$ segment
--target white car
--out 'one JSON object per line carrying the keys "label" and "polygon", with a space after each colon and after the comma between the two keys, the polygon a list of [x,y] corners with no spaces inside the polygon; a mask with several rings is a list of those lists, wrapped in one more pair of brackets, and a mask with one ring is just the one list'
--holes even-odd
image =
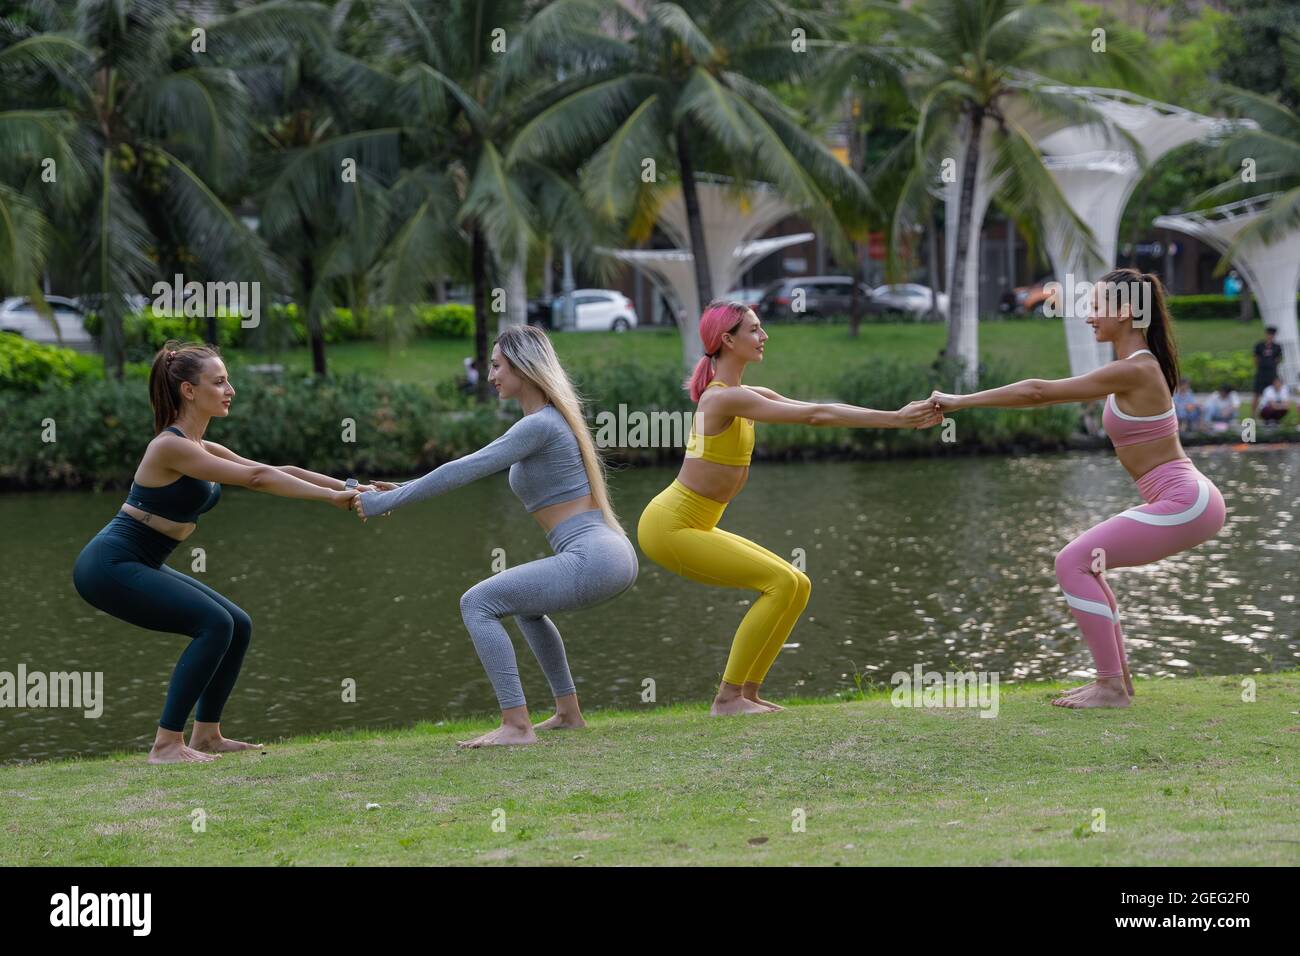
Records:
{"label": "white car", "polygon": [[58,335],[48,317],[38,312],[31,299],[23,297],[11,298],[0,301],[0,333],[15,333],[29,340],[50,345],[59,345],[83,352],[93,352],[95,348],[92,337],[84,326],[84,314],[79,303],[74,300],[56,296],[44,296],[58,327]]}
{"label": "white car", "polygon": [[[880,286],[872,291],[870,307],[874,313],[907,313],[914,319],[923,319],[931,312],[932,292],[929,287],[914,283],[906,283]],[[938,293],[938,311],[941,316],[948,316],[949,298],[945,293]]]}
{"label": "white car", "polygon": [[[626,331],[638,325],[638,317],[633,302],[619,291],[595,289],[574,290],[574,322],[573,331]],[[559,330],[568,329],[564,324],[565,312],[565,296],[559,296],[552,302],[552,328]]]}

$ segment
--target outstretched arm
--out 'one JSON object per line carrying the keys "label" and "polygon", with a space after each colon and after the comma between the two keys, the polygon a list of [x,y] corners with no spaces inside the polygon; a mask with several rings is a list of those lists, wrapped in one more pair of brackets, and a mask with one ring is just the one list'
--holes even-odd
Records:
{"label": "outstretched arm", "polygon": [[928,427],[937,423],[941,417],[929,402],[914,402],[897,411],[882,411],[841,403],[810,403],[771,399],[764,394],[772,390],[747,388],[733,389],[722,389],[713,400],[713,407],[724,415],[738,416],[769,423],[803,424],[816,427],[833,426],[883,428]]}
{"label": "outstretched arm", "polygon": [[438,495],[504,469],[540,449],[551,436],[551,427],[539,412],[522,418],[497,439],[470,455],[445,463],[422,477],[406,482],[391,490],[368,492],[357,497],[357,509],[363,518],[383,514],[405,505]]}
{"label": "outstretched arm", "polygon": [[325,501],[347,511],[356,491],[335,490],[302,480],[275,467],[235,456],[226,449],[227,455],[219,454],[206,443],[203,448],[188,440],[168,433],[155,439],[160,463],[171,470],[200,479],[290,498]]}
{"label": "outstretched arm", "polygon": [[1101,399],[1114,392],[1122,392],[1141,384],[1145,371],[1135,362],[1112,362],[1083,375],[1057,380],[1029,379],[996,388],[963,395],[934,392],[930,399],[946,411],[978,407],[1019,408]]}

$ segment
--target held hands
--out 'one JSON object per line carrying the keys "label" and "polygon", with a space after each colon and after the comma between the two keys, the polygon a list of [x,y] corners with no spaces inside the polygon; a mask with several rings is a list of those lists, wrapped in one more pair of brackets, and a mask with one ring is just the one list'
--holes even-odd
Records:
{"label": "held hands", "polygon": [[936,391],[931,394],[929,401],[931,403],[943,413],[954,411],[961,407],[960,400],[963,396]]}
{"label": "held hands", "polygon": [[[395,483],[376,480],[367,485],[359,485],[357,490],[361,492],[384,491],[392,490],[398,487]],[[368,518],[364,510],[364,506],[358,494],[355,499],[350,505],[350,510],[354,510],[363,524]],[[384,517],[392,513],[385,512]]]}
{"label": "held hands", "polygon": [[353,500],[357,498],[360,492],[360,488],[346,489],[333,491],[330,498],[328,499],[328,503],[343,510],[351,510]]}
{"label": "held hands", "polygon": [[896,413],[899,418],[900,427],[914,428],[919,429],[933,427],[941,422],[943,417],[942,410],[931,400],[919,400],[910,403],[902,408]]}

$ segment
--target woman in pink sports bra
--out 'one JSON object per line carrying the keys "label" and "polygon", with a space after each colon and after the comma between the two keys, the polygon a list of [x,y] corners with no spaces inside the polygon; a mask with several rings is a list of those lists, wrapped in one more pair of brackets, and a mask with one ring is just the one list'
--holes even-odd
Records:
{"label": "woman in pink sports bra", "polygon": [[1162,284],[1156,276],[1125,268],[1107,273],[1097,284],[1088,321],[1098,342],[1112,342],[1117,360],[1087,374],[1062,380],[1033,379],[967,395],[933,394],[931,399],[945,411],[976,407],[1029,407],[1106,398],[1102,422],[1120,461],[1134,479],[1145,503],[1104,521],[1074,539],[1056,556],[1056,575],[1066,601],[1095,660],[1097,678],[1053,701],[1055,705],[1074,708],[1128,706],[1134,691],[1125,651],[1116,599],[1105,578],[1105,569],[1146,565],[1188,550],[1214,537],[1225,523],[1225,505],[1219,490],[1189,460],[1181,447],[1171,395],[1179,379],[1176,348]]}

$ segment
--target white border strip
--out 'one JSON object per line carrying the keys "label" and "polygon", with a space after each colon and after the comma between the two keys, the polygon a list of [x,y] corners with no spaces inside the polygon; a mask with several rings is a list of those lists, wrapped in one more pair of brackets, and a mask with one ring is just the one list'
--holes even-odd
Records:
{"label": "white border strip", "polygon": [[1128,414],[1119,409],[1115,400],[1114,394],[1108,395],[1112,412],[1121,419],[1128,421],[1141,422],[1160,421],[1168,418],[1176,414],[1176,408],[1172,407],[1164,413],[1153,416],[1137,416]]}
{"label": "white border strip", "polygon": [[1073,608],[1085,612],[1101,616],[1113,622],[1117,621],[1118,617],[1113,614],[1109,605],[1084,599],[1070,594],[1062,588],[1062,592],[1068,605]]}
{"label": "white border strip", "polygon": [[1198,479],[1197,484],[1199,489],[1196,501],[1185,511],[1173,514],[1154,514],[1135,508],[1124,511],[1119,515],[1145,524],[1157,526],[1175,526],[1185,524],[1195,520],[1206,510],[1210,497],[1210,489],[1208,480]]}

